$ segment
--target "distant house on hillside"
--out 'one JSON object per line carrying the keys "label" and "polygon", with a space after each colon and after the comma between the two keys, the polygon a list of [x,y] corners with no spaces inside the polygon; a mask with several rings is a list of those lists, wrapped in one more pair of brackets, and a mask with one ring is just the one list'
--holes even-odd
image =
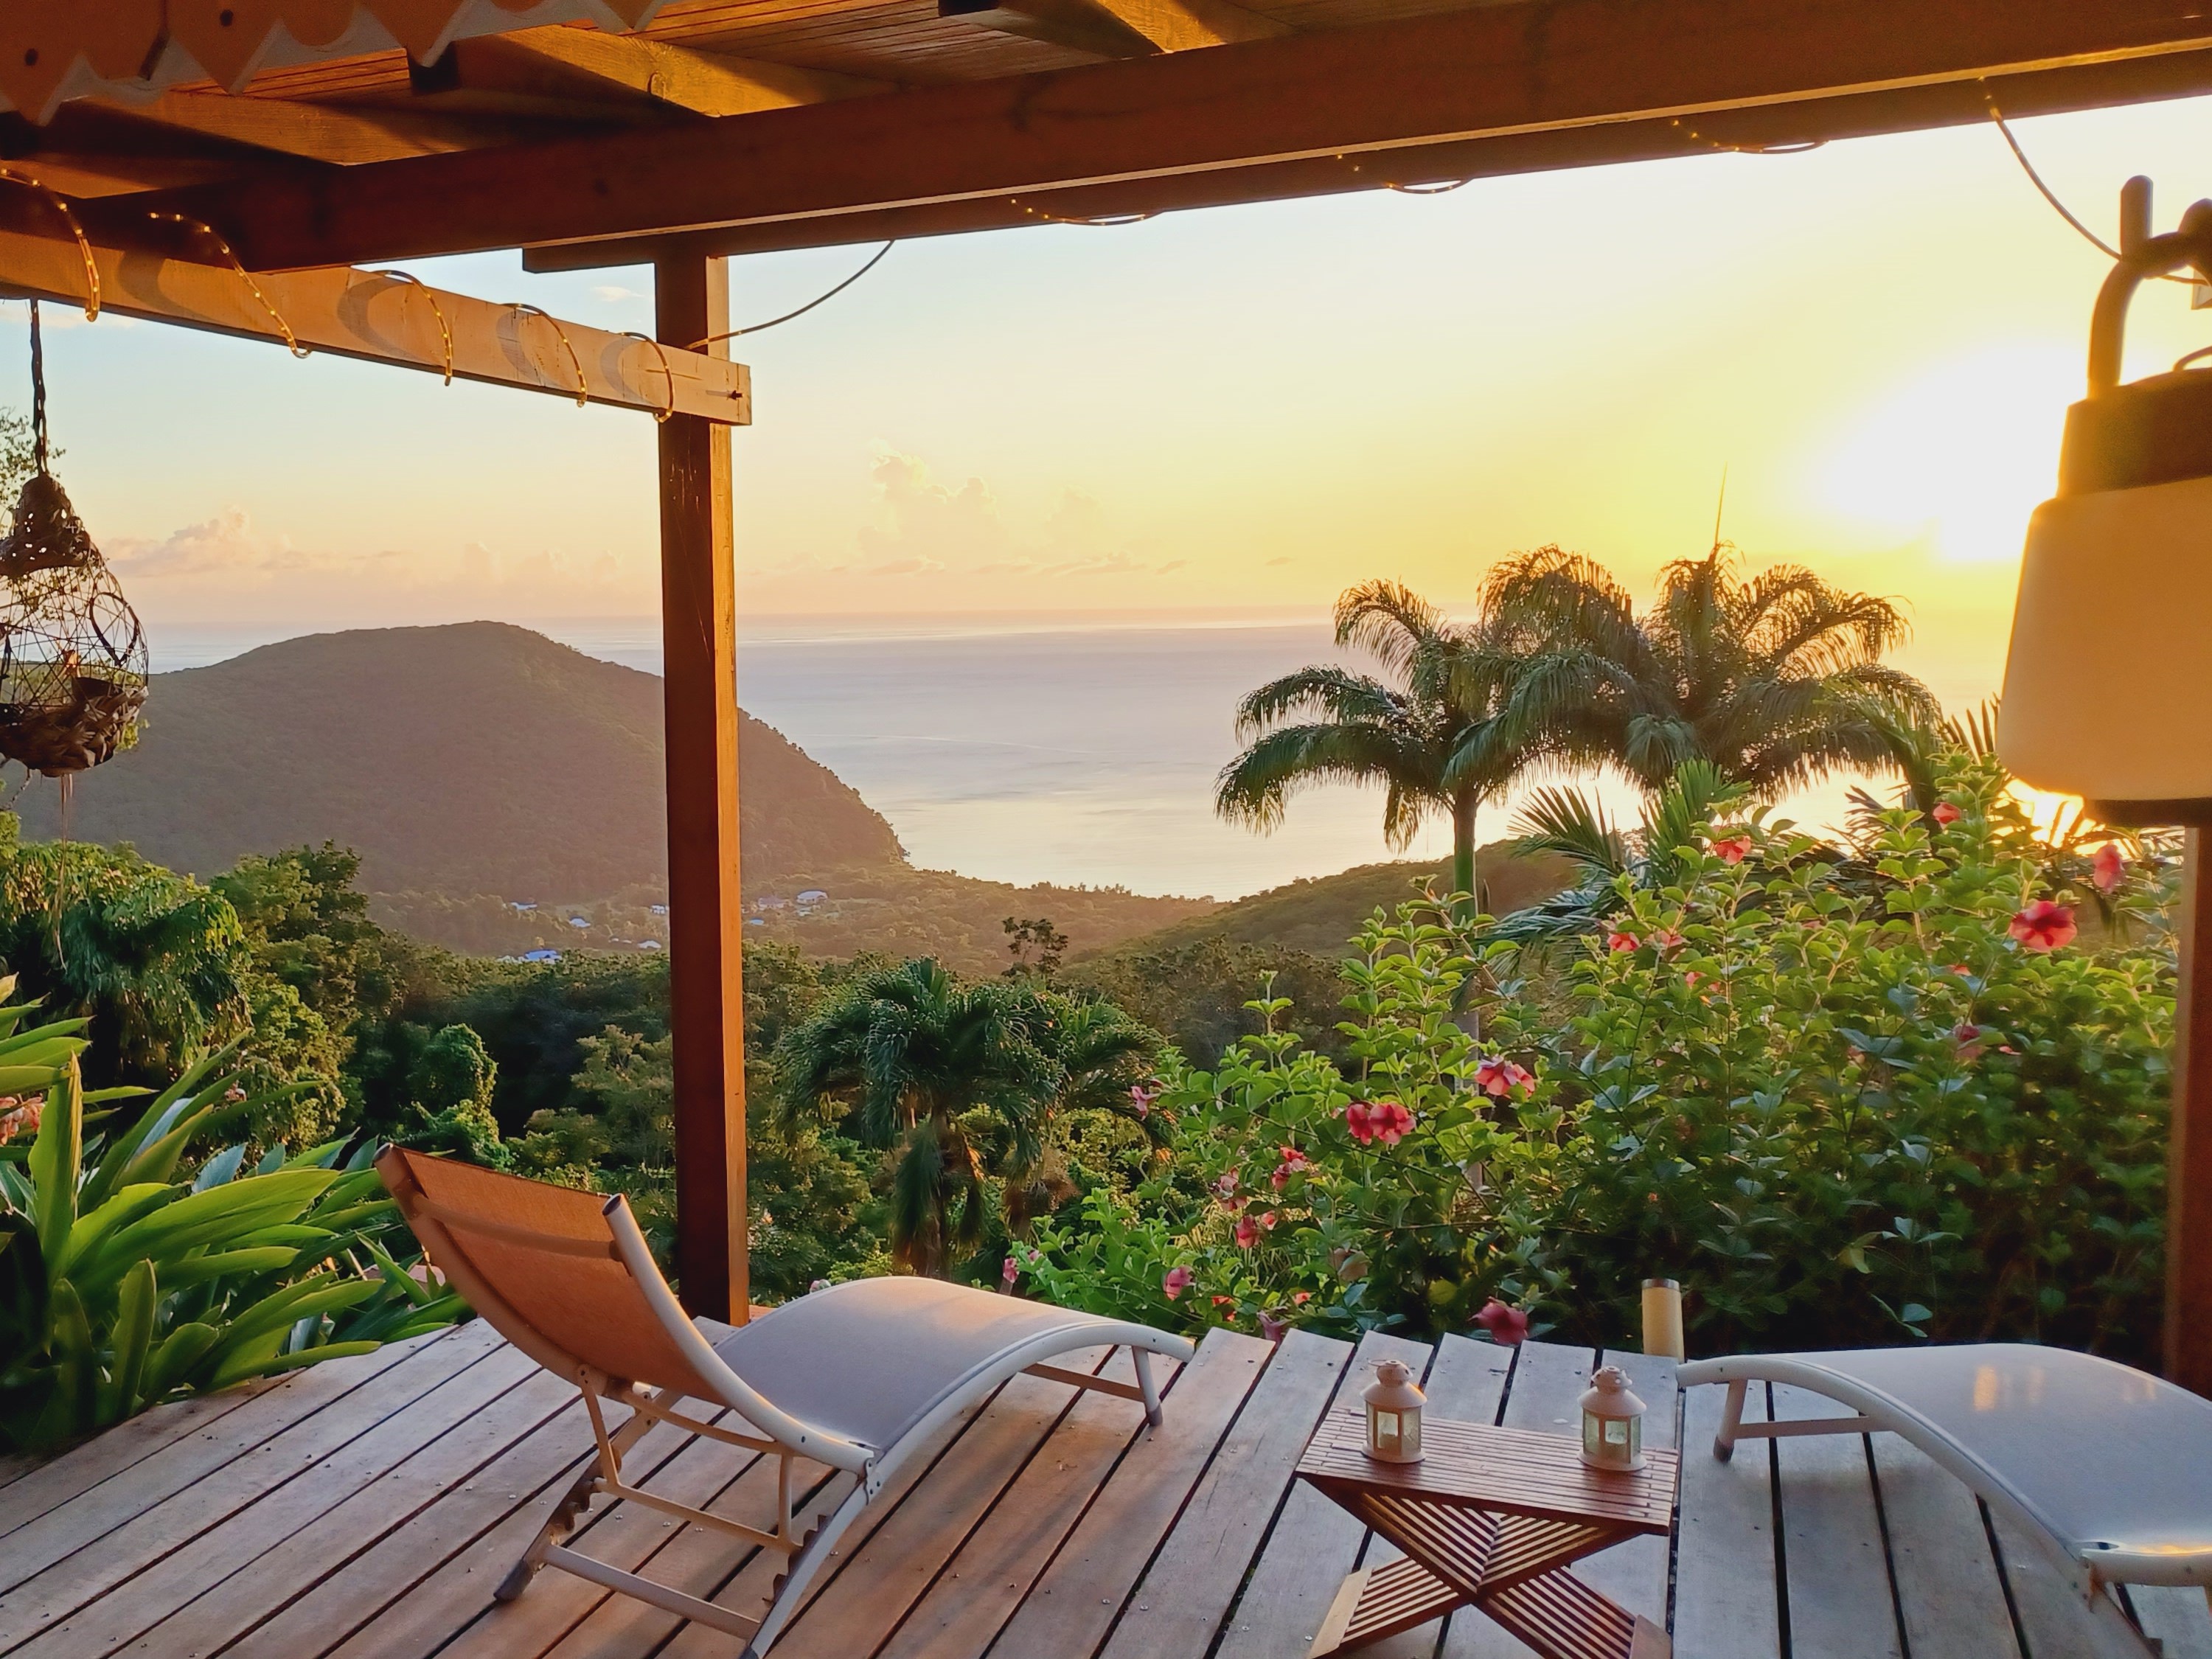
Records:
{"label": "distant house on hillside", "polygon": [[525,963],[556,963],[562,960],[562,953],[555,950],[538,948],[524,953],[520,959]]}
{"label": "distant house on hillside", "polygon": [[587,928],[592,925],[588,920],[582,917],[572,916],[567,919],[568,926],[577,928]]}
{"label": "distant house on hillside", "polygon": [[796,896],[796,903],[801,907],[809,908],[827,902],[830,896],[826,890],[817,888],[802,891]]}
{"label": "distant house on hillside", "polygon": [[533,913],[538,907],[535,902],[513,902],[512,908],[519,913]]}
{"label": "distant house on hillside", "polygon": [[643,951],[658,951],[663,948],[661,943],[655,939],[646,939],[638,942],[638,948]]}

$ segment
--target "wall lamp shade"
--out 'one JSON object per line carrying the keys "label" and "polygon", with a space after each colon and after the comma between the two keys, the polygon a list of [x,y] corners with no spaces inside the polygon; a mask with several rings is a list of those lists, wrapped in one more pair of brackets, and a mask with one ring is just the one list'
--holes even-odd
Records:
{"label": "wall lamp shade", "polygon": [[[2088,397],[2069,410],[2057,495],[2035,511],[2027,535],[1999,716],[1998,757],[2013,774],[2033,787],[2084,797],[2096,817],[2117,824],[2212,823],[2212,369],[2179,369],[2122,386],[2118,369],[2126,306],[2142,281],[2184,267],[2212,268],[2212,204],[2197,204],[2175,234],[2124,239],[2124,254],[2100,295],[2092,334]],[[2147,188],[2136,200],[2136,222],[2148,218]]]}

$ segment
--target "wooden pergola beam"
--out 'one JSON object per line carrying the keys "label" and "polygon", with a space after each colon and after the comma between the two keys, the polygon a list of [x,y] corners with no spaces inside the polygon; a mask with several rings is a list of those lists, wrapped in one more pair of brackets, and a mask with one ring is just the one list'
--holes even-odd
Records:
{"label": "wooden pergola beam", "polygon": [[[436,289],[390,273],[344,268],[264,274],[252,280],[222,267],[94,246],[102,311],[283,344],[280,317],[303,348],[438,374],[446,372],[448,347],[454,377],[575,398],[628,409],[673,413],[717,425],[747,424],[750,417],[750,374],[745,366],[712,356],[554,319],[522,308]],[[79,306],[88,293],[83,257],[74,240],[0,229],[0,290]]]}
{"label": "wooden pergola beam", "polygon": [[175,192],[173,204],[221,227],[251,265],[275,269],[762,223],[1388,152],[1444,143],[1680,118],[1756,106],[1843,100],[1917,88],[2160,58],[2212,48],[2212,19],[2188,0],[1522,0],[1457,13],[1006,79],[969,82],[500,152],[473,152],[381,163],[315,177]]}
{"label": "wooden pergola beam", "polygon": [[340,165],[354,165],[512,143],[531,133],[522,124],[407,109],[343,106],[209,93],[167,92],[142,101],[101,100],[98,106],[114,115],[164,128],[307,160]]}
{"label": "wooden pergola beam", "polygon": [[[1403,149],[1376,155],[1321,159],[800,219],[785,219],[671,235],[561,244],[524,250],[525,269],[543,273],[643,264],[676,247],[692,254],[728,256],[1059,223],[1108,225],[1135,216],[1263,199],[1299,198],[1583,167],[1710,155],[1724,150],[1793,149],[1836,136],[1844,120],[1854,137],[1990,121],[1983,86],[1969,81],[1866,94],[1849,103],[1767,105],[1680,123],[1669,119],[1613,124]],[[2212,51],[1992,78],[1988,86],[2008,117],[2045,114],[2197,93],[2212,87]]]}

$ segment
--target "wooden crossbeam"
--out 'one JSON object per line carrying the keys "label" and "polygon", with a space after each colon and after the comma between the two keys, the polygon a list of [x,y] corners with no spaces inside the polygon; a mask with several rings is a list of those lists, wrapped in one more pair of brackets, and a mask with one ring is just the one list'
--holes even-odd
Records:
{"label": "wooden crossbeam", "polygon": [[[1682,123],[1662,117],[1445,142],[1366,155],[1331,155],[1302,160],[798,218],[781,218],[685,234],[539,246],[525,250],[525,267],[536,272],[641,264],[676,248],[693,255],[732,255],[1060,223],[1110,223],[1130,216],[1254,201],[1316,197],[1364,190],[1769,148],[1786,149],[1837,138],[1989,122],[1989,107],[1981,83],[1963,81],[1734,110]],[[1989,85],[2008,115],[2029,116],[2195,94],[2212,88],[2212,52],[2198,50],[1993,76]]]}
{"label": "wooden crossbeam", "polygon": [[1280,37],[1294,32],[1289,25],[1228,0],[1094,0],[1100,8],[1166,52]]}
{"label": "wooden crossbeam", "polygon": [[[102,311],[283,344],[280,317],[302,348],[443,374],[450,340],[452,374],[459,378],[576,398],[625,408],[689,415],[729,426],[750,422],[750,374],[745,366],[699,352],[680,349],[421,285],[389,273],[342,268],[264,275],[250,283],[235,270],[94,246]],[[75,241],[0,229],[0,292],[81,305],[87,291],[83,261]]]}
{"label": "wooden crossbeam", "polygon": [[1161,50],[1157,44],[1103,9],[1091,5],[1089,0],[939,0],[939,15],[1109,60],[1151,56]]}
{"label": "wooden crossbeam", "polygon": [[2212,18],[2189,0],[1520,0],[1449,14],[998,80],[958,83],[535,147],[388,161],[319,176],[179,192],[171,204],[216,224],[256,268],[280,269],[839,216],[1261,166],[1360,161],[1425,146],[1708,117],[1730,110],[1833,100],[2212,50]]}

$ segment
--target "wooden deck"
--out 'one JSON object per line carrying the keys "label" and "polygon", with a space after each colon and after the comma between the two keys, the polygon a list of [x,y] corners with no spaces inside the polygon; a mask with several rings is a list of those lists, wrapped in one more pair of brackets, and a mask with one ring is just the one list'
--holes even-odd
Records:
{"label": "wooden deck", "polygon": [[[734,1659],[738,1642],[549,1571],[517,1604],[495,1607],[489,1592],[583,1462],[589,1436],[575,1397],[478,1324],[147,1415],[41,1467],[0,1469],[0,1655],[73,1659],[126,1654],[166,1659]],[[1367,1360],[1395,1354],[1424,1370],[1434,1414],[1565,1431],[1593,1354],[1535,1342],[1513,1351],[1449,1337],[1437,1348],[1379,1336],[1360,1348],[1297,1333],[1279,1346],[1217,1332],[1169,1388],[1164,1427],[1147,1434],[1133,1404],[1026,1376],[1006,1386],[862,1520],[775,1654],[793,1659],[1302,1659],[1339,1583],[1371,1547],[1357,1521],[1289,1477],[1311,1427]],[[1675,1534],[1616,1547],[1577,1570],[1619,1601],[1672,1627],[1681,1659],[2051,1659],[2091,1651],[2060,1588],[2021,1550],[2005,1547],[1966,1489],[1888,1436],[1753,1442],[1726,1466],[1706,1455],[1720,1390],[1677,1397],[1667,1362],[1613,1353],[1654,1407],[1652,1438],[1689,1442]],[[766,1567],[738,1541],[629,1506],[600,1510],[579,1540],[588,1552],[750,1612],[767,1587]],[[634,1456],[671,1495],[738,1514],[772,1498],[773,1475],[733,1449],[653,1431]],[[1475,1613],[1372,1648],[1378,1659],[1525,1659],[1526,1651]],[[2172,1659],[2212,1659],[2212,1620],[2195,1593],[2137,1595],[2137,1616]],[[1781,1415],[1823,1413],[1776,1389]]]}

